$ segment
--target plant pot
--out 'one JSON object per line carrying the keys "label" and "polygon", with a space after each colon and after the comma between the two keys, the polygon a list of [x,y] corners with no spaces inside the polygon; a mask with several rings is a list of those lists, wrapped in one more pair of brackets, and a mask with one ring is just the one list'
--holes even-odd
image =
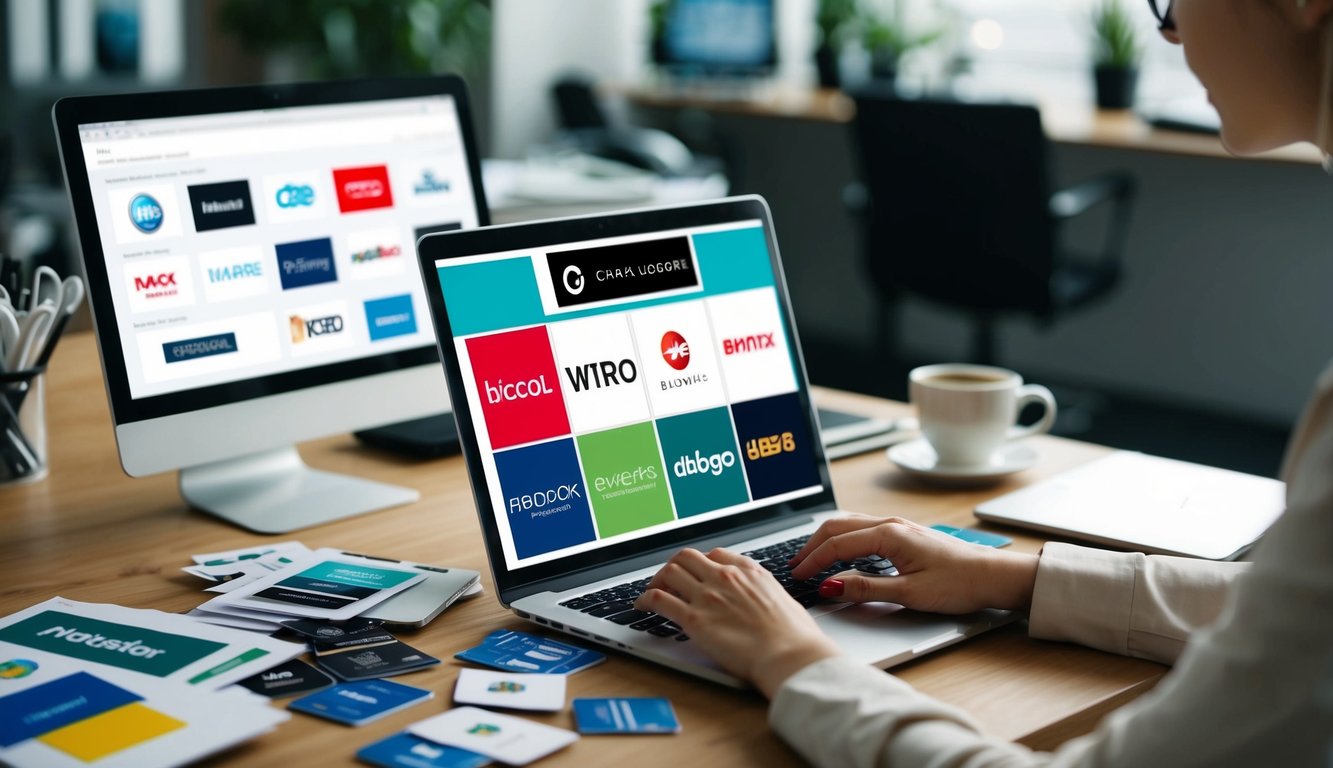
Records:
{"label": "plant pot", "polygon": [[899,56],[891,51],[875,51],[871,53],[869,72],[871,80],[877,85],[888,90],[893,90],[898,72]]}
{"label": "plant pot", "polygon": [[840,66],[840,51],[828,45],[821,45],[816,50],[814,56],[817,71],[819,87],[836,89],[841,87]]}
{"label": "plant pot", "polygon": [[1102,66],[1098,66],[1093,70],[1096,89],[1096,102],[1099,109],[1120,110],[1129,109],[1133,106],[1139,70]]}

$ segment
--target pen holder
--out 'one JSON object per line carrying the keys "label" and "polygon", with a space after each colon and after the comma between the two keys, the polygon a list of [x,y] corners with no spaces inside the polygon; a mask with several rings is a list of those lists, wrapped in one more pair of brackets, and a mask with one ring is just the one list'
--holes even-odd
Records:
{"label": "pen holder", "polygon": [[0,447],[0,485],[15,483],[36,482],[47,475],[47,441],[45,411],[44,375],[45,365],[0,374]]}

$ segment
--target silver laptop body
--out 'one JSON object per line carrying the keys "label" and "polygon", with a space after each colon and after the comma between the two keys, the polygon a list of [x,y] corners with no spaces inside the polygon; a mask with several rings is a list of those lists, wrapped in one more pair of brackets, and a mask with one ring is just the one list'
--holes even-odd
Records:
{"label": "silver laptop body", "polygon": [[[525,620],[727,685],[744,687],[679,632],[626,612],[600,616],[587,612],[590,595],[648,579],[679,548],[723,546],[745,554],[805,536],[838,512],[766,203],[755,196],[704,203],[435,234],[418,242],[418,254],[499,600]],[[853,659],[878,666],[892,666],[1014,620],[1002,610],[952,617],[911,612],[891,604],[818,603],[809,608],[821,628]]]}

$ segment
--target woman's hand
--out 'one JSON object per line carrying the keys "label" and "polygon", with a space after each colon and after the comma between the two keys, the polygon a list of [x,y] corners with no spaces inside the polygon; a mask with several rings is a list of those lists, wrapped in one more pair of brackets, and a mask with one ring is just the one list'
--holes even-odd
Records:
{"label": "woman's hand", "polygon": [[811,615],[784,591],[773,576],[751,559],[723,549],[715,549],[706,556],[694,549],[683,549],[656,574],[634,607],[658,613],[677,623],[703,651],[730,673],[753,682],[770,699],[789,677],[811,663],[840,653],[836,647],[817,627]]}
{"label": "woman's hand", "polygon": [[900,575],[889,577],[861,575],[851,572],[830,578],[820,588],[821,595],[853,602],[894,602],[915,610],[952,614],[967,613],[986,608],[1025,610],[1030,606],[1038,563],[1037,555],[1005,552],[959,540],[946,534],[900,518],[878,518],[861,515],[852,515],[825,521],[791,562],[793,578],[808,579],[834,563],[876,554],[892,561]]}

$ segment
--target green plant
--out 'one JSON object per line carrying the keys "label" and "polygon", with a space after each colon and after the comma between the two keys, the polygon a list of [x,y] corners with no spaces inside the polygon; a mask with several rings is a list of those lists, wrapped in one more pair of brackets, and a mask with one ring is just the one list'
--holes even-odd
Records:
{"label": "green plant", "polygon": [[857,11],[856,0],[819,0],[816,15],[816,22],[820,35],[820,45],[835,49],[841,47],[845,31],[857,17]]}
{"label": "green plant", "polygon": [[868,11],[862,14],[860,21],[862,46],[873,56],[886,61],[896,62],[911,51],[931,45],[940,39],[944,34],[944,30],[936,29],[920,32],[910,30],[903,19],[901,13],[896,13],[891,18]]}
{"label": "green plant", "polygon": [[330,78],[372,75],[414,74],[449,71],[471,78],[483,72],[490,46],[490,0],[242,0],[225,0],[219,11],[218,22],[246,48],[259,53],[290,53],[308,77]]}
{"label": "green plant", "polygon": [[1121,0],[1102,0],[1093,10],[1092,19],[1094,35],[1094,53],[1096,66],[1117,69],[1135,69],[1140,60],[1143,50],[1133,16]]}

